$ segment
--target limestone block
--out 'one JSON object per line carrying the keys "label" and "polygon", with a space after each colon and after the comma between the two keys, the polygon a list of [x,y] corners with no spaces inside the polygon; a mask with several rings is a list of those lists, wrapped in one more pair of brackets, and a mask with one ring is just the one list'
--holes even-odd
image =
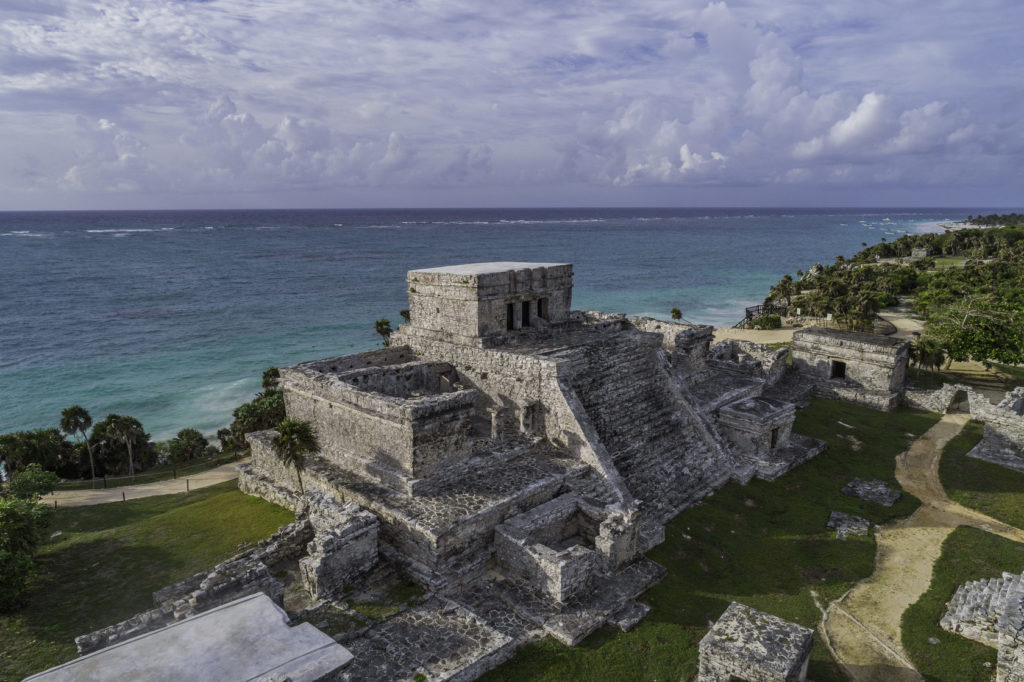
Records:
{"label": "limestone block", "polygon": [[735,680],[748,680],[760,682],[805,682],[814,632],[807,628],[735,602],[732,603],[699,644],[699,671],[697,682],[731,682]]}
{"label": "limestone block", "polygon": [[310,501],[310,515],[315,534],[307,548],[308,552],[299,562],[303,582],[310,595],[318,599],[326,599],[340,595],[345,585],[368,571],[376,564],[378,557],[378,535],[380,523],[376,516],[353,503],[340,504],[333,497],[322,494],[313,494]]}

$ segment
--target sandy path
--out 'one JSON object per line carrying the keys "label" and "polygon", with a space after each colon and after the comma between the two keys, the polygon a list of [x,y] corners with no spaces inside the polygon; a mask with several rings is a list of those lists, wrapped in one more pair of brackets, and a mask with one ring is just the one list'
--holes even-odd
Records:
{"label": "sandy path", "polygon": [[57,491],[42,498],[43,503],[52,504],[56,501],[58,507],[83,506],[176,493],[180,493],[213,485],[237,478],[237,466],[249,460],[245,459],[189,476],[152,483],[112,488],[63,491]]}
{"label": "sandy path", "polygon": [[1024,531],[1005,524],[949,500],[939,480],[938,469],[942,447],[959,432],[970,417],[965,414],[947,414],[897,458],[896,477],[905,490],[921,499],[923,505],[907,519],[878,528],[876,532],[877,550],[874,574],[859,583],[846,595],[829,605],[824,623],[825,633],[836,657],[851,678],[857,682],[924,680],[915,669],[901,645],[900,623],[903,612],[920,598],[930,584],[934,565],[941,553],[942,542],[958,525],[969,525],[1024,543]]}

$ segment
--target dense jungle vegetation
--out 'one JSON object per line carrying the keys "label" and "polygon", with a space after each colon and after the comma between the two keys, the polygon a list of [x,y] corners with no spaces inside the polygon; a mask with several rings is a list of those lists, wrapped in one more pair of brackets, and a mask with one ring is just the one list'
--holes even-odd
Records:
{"label": "dense jungle vegetation", "polygon": [[[787,274],[773,287],[764,302],[788,307],[790,313],[823,318],[828,314],[849,328],[870,331],[876,314],[881,308],[897,304],[901,297],[913,297],[913,310],[925,319],[925,330],[915,347],[919,364],[936,367],[946,360],[970,360],[1016,364],[1024,363],[1024,226],[1009,226],[989,229],[966,229],[937,234],[909,235],[866,248],[848,260],[840,255],[832,265],[815,265],[806,272],[797,271],[797,278]],[[910,259],[916,249],[924,249],[927,257]],[[1024,216],[995,216],[1000,221]]]}

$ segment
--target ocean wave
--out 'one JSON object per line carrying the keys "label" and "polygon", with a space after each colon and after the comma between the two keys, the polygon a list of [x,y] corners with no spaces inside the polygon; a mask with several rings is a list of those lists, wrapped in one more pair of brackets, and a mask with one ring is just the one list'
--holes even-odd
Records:
{"label": "ocean wave", "polygon": [[31,231],[24,230],[22,231],[13,231],[5,233],[0,233],[0,236],[20,237],[37,238],[42,238],[53,237],[53,234],[31,232]]}
{"label": "ocean wave", "polygon": [[90,229],[86,230],[87,233],[96,234],[114,234],[115,236],[136,233],[146,233],[159,232],[176,231],[176,227],[165,227],[161,228],[120,228],[98,229]]}
{"label": "ocean wave", "polygon": [[[554,218],[550,219],[510,219],[488,220],[448,220],[426,221],[402,221],[401,225],[522,225],[547,224],[605,223],[610,219],[600,218],[569,218],[563,219]],[[624,218],[624,220],[643,220],[643,218]]]}

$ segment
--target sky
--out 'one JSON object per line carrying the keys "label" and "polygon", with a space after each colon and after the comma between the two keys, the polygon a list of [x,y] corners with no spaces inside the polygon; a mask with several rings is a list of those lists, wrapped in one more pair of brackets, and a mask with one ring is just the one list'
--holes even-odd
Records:
{"label": "sky", "polygon": [[1020,206],[1024,179],[1024,3],[1019,0],[643,0],[480,1],[454,0],[0,0],[0,210],[47,209],[508,206]]}

